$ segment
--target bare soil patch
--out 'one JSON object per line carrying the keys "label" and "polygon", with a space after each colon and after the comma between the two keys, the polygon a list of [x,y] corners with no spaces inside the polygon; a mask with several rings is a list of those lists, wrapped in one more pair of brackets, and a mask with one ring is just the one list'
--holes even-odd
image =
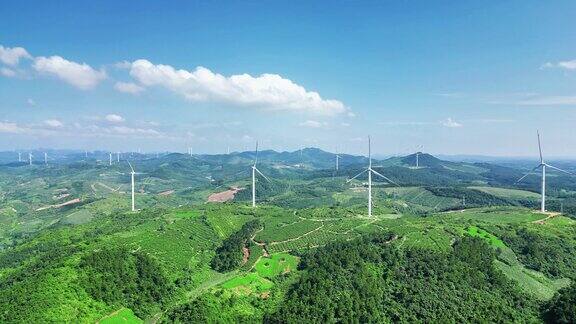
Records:
{"label": "bare soil patch", "polygon": [[241,188],[233,187],[228,190],[221,192],[211,194],[208,198],[208,202],[223,202],[230,201],[234,198],[236,193],[244,189],[245,188]]}

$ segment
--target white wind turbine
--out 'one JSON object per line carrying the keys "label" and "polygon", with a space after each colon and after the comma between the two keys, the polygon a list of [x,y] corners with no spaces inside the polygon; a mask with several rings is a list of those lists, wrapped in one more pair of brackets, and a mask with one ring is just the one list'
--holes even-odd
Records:
{"label": "white wind turbine", "polygon": [[346,181],[348,183],[366,172],[368,173],[368,216],[371,217],[372,215],[372,173],[379,176],[387,181],[396,185],[396,183],[383,175],[372,169],[371,150],[371,141],[369,136],[368,139],[368,154],[369,162],[368,167],[358,174],[352,178]]}
{"label": "white wind turbine", "polygon": [[120,152],[117,152],[117,163],[121,162],[120,161]]}
{"label": "white wind turbine", "polygon": [[48,163],[47,153],[45,151],[44,156],[44,162],[46,166]]}
{"label": "white wind turbine", "polygon": [[256,168],[258,157],[258,142],[256,142],[256,147],[254,163],[252,167],[252,207],[256,207],[256,173],[260,174],[265,179],[269,182],[271,181],[263,174]]}
{"label": "white wind turbine", "polygon": [[135,175],[145,174],[143,173],[136,173],[133,167],[129,161],[127,161],[131,169],[131,173],[130,171],[131,177],[131,211],[136,211],[135,206]]}
{"label": "white wind turbine", "polygon": [[32,153],[29,153],[29,165],[32,165],[33,164],[32,160],[33,156]]}
{"label": "white wind turbine", "polygon": [[542,169],[541,182],[541,207],[540,211],[544,213],[546,210],[546,194],[545,196],[546,188],[546,168],[548,167],[555,170],[571,175],[576,175],[574,174],[551,165],[545,162],[543,159],[540,137],[539,132],[537,132],[539,152],[540,159],[540,163],[535,167],[515,182],[518,183],[529,175],[536,170],[540,168]]}
{"label": "white wind turbine", "polygon": [[417,147],[417,152],[415,154],[416,159],[416,163],[415,167],[418,168],[419,168],[419,155],[421,154],[422,146],[423,145],[421,145]]}
{"label": "white wind turbine", "polygon": [[113,165],[112,164],[112,152],[110,152],[109,155],[109,166]]}

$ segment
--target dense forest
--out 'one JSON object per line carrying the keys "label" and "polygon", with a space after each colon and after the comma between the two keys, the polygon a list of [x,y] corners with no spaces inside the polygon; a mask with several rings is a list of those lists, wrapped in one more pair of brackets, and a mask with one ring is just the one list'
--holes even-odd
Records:
{"label": "dense forest", "polygon": [[136,252],[132,253],[125,248],[118,248],[110,249],[107,248],[85,255],[80,262],[81,283],[85,290],[96,300],[102,301],[110,305],[130,307],[138,316],[145,317],[160,309],[164,301],[171,293],[172,287],[159,264],[148,255]]}
{"label": "dense forest", "polygon": [[336,243],[310,253],[302,258],[302,268],[306,271],[295,285],[288,291],[286,299],[274,313],[267,315],[266,323],[294,323],[311,322],[316,323],[339,322],[418,322],[424,319],[433,322],[534,322],[539,316],[537,305],[522,293],[493,266],[495,252],[483,240],[467,237],[455,243],[452,252],[448,254],[417,249],[400,251],[387,243],[392,235],[366,238],[352,242]]}
{"label": "dense forest", "polygon": [[214,270],[221,272],[227,272],[236,269],[242,265],[243,257],[243,248],[247,248],[248,241],[258,229],[262,228],[262,223],[257,220],[252,220],[242,226],[240,230],[234,233],[224,241],[221,246],[217,248],[216,253],[210,264]]}

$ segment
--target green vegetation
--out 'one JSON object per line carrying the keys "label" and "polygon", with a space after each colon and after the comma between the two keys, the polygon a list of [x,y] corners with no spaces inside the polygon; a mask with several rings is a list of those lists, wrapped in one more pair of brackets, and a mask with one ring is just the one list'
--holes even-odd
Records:
{"label": "green vegetation", "polygon": [[485,240],[492,246],[499,248],[504,248],[505,246],[504,242],[499,239],[495,236],[482,229],[481,229],[476,226],[469,226],[466,231],[470,236],[477,237],[481,238]]}
{"label": "green vegetation", "polygon": [[249,252],[247,245],[249,239],[263,226],[259,220],[253,220],[241,226],[242,228],[223,241],[222,245],[216,250],[216,254],[212,260],[211,265],[214,270],[221,272],[227,272],[239,268]]}
{"label": "green vegetation", "polygon": [[[420,169],[412,168],[412,159],[395,158],[377,163],[379,171],[402,184],[401,188],[375,181],[373,218],[366,217],[366,188],[362,176],[346,185],[346,177],[356,174],[365,163],[364,158],[351,159],[336,173],[333,169],[333,154],[307,150],[308,162],[287,153],[281,158],[272,152],[263,153],[262,171],[274,179],[272,183],[258,181],[258,208],[249,207],[250,190],[242,190],[232,202],[204,204],[208,195],[234,185],[250,188],[245,175],[254,156],[247,154],[190,157],[177,154],[137,160],[139,170],[148,174],[138,181],[137,213],[129,212],[128,180],[123,165],[109,167],[94,160],[42,167],[0,166],[0,322],[123,322],[346,322],[422,322],[514,322],[569,321],[573,295],[567,287],[576,282],[576,220],[569,217],[532,211],[539,198],[529,180],[521,190],[509,188],[521,171],[487,164],[452,163],[423,155]],[[575,185],[551,178],[550,208],[557,211],[561,201],[568,216],[576,209]],[[77,198],[81,201],[70,206],[41,208]]]}
{"label": "green vegetation", "polygon": [[297,283],[289,291],[286,299],[278,309],[267,317],[267,321],[284,323],[352,321],[367,322],[414,322],[424,318],[433,322],[468,322],[475,321],[498,322],[534,322],[538,316],[536,305],[516,289],[513,284],[498,272],[493,265],[495,254],[484,241],[472,238],[464,238],[456,243],[453,250],[448,255],[417,249],[400,252],[386,243],[392,237],[390,233],[387,237],[380,236],[344,243],[330,244],[303,257],[302,262],[305,272]]}
{"label": "green vegetation", "polygon": [[121,309],[104,318],[99,321],[100,324],[137,324],[144,322],[139,318],[129,309],[125,308],[121,308]]}
{"label": "green vegetation", "polygon": [[102,301],[110,305],[118,306],[123,305],[133,309],[137,315],[144,317],[149,316],[160,309],[165,300],[171,293],[172,288],[159,265],[147,255],[138,252],[134,253],[122,248],[105,249],[91,253],[83,257],[80,263],[81,276],[80,280],[84,288],[95,300]]}
{"label": "green vegetation", "polygon": [[553,299],[548,302],[545,306],[544,315],[544,320],[548,323],[576,323],[576,285],[572,285],[568,287],[561,290],[555,295]]}

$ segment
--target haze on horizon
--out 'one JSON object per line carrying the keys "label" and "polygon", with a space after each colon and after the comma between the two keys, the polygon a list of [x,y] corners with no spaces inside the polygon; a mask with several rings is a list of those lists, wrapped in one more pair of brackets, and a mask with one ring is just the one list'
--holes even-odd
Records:
{"label": "haze on horizon", "polygon": [[263,149],[288,150],[311,147],[354,154],[366,154],[366,135],[372,135],[375,155],[411,154],[422,144],[423,151],[438,154],[462,154],[504,156],[537,156],[536,129],[541,131],[546,156],[576,157],[576,88],[576,42],[576,23],[572,16],[576,9],[575,2],[503,1],[482,4],[469,1],[433,3],[425,2],[304,2],[277,3],[229,2],[225,5],[205,2],[171,4],[158,2],[118,3],[113,1],[60,3],[22,1],[0,4],[0,150],[47,148],[128,151],[186,151],[189,146],[202,153],[251,150],[258,139]]}

